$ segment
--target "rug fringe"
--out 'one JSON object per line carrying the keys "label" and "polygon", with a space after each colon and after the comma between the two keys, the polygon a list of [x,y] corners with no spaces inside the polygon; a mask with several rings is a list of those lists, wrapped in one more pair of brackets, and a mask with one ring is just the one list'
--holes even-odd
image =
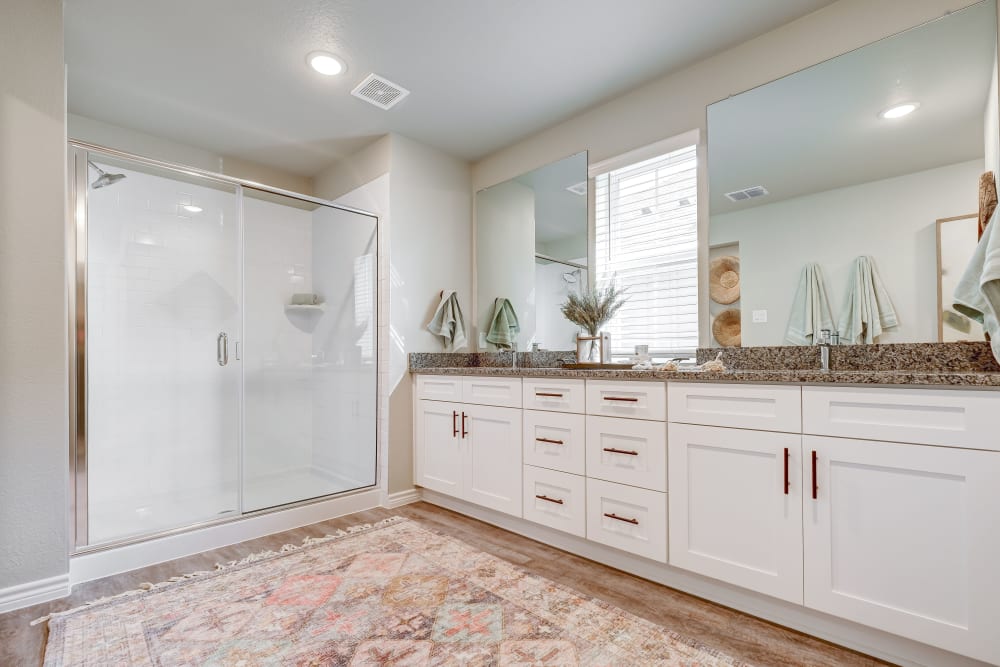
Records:
{"label": "rug fringe", "polygon": [[68,610],[54,612],[31,621],[29,626],[34,626],[56,618],[66,616],[108,602],[147,593],[183,581],[208,575],[216,575],[231,569],[309,547],[333,541],[356,534],[380,528],[397,523],[407,521],[406,517],[395,515],[374,523],[361,524],[338,530],[334,533],[319,537],[306,537],[300,545],[285,544],[277,551],[270,550],[255,553],[239,560],[216,564],[214,570],[198,571],[171,577],[167,580],[155,583],[146,582],[139,584],[137,588],[113,595],[95,599]]}

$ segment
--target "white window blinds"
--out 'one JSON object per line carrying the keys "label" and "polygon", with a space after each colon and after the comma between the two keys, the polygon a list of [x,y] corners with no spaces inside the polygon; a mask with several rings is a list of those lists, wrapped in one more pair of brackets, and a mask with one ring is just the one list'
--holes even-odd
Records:
{"label": "white window blinds", "polygon": [[611,335],[612,353],[616,355],[632,354],[636,344],[648,344],[651,354],[658,356],[693,356],[698,344],[697,283],[697,167],[696,146],[692,145],[654,158],[596,175],[596,277],[599,287],[613,279],[627,290],[628,301],[605,329]]}

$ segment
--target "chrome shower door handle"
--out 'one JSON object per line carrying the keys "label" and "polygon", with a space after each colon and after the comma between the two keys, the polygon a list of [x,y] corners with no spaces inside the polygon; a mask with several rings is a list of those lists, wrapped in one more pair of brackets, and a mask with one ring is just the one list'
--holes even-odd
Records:
{"label": "chrome shower door handle", "polygon": [[228,351],[228,335],[224,332],[220,332],[217,338],[217,361],[220,366],[227,366],[229,358]]}

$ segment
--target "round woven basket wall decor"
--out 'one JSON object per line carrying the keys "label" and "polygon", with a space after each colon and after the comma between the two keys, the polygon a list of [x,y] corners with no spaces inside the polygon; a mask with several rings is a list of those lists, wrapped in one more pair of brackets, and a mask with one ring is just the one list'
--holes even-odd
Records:
{"label": "round woven basket wall decor", "polygon": [[719,344],[725,347],[736,347],[741,345],[741,312],[737,309],[727,309],[717,315],[712,324],[712,332],[715,339]]}
{"label": "round woven basket wall decor", "polygon": [[710,261],[709,274],[710,297],[717,303],[724,305],[731,304],[740,299],[740,261],[738,257],[732,256],[723,256]]}

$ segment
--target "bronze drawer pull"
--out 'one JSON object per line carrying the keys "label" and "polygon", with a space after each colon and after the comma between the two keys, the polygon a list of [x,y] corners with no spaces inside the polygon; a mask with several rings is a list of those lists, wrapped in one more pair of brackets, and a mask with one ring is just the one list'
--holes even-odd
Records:
{"label": "bronze drawer pull", "polygon": [[559,393],[537,392],[535,394],[536,397],[549,397],[562,398],[563,394]]}
{"label": "bronze drawer pull", "polygon": [[613,513],[604,513],[604,516],[610,518],[620,521],[635,525],[639,524],[638,520],[634,518],[626,518],[618,516]]}
{"label": "bronze drawer pull", "polygon": [[790,488],[789,471],[789,456],[790,458],[789,448],[785,447],[784,450],[784,494],[788,496]]}
{"label": "bronze drawer pull", "polygon": [[636,397],[618,397],[606,396],[602,398],[607,401],[632,402],[638,402],[639,399]]}
{"label": "bronze drawer pull", "polygon": [[624,450],[613,448],[603,448],[603,451],[612,453],[629,455],[632,456],[638,456],[639,452],[632,450]]}
{"label": "bronze drawer pull", "polygon": [[561,499],[557,499],[551,498],[545,495],[535,495],[536,498],[542,500],[561,505],[565,502]]}
{"label": "bronze drawer pull", "polygon": [[561,445],[565,442],[561,440],[552,439],[541,437],[535,437],[536,441],[546,443]]}
{"label": "bronze drawer pull", "polygon": [[812,489],[812,499],[817,501],[818,497],[817,467],[818,456],[817,453],[814,449],[811,454]]}

